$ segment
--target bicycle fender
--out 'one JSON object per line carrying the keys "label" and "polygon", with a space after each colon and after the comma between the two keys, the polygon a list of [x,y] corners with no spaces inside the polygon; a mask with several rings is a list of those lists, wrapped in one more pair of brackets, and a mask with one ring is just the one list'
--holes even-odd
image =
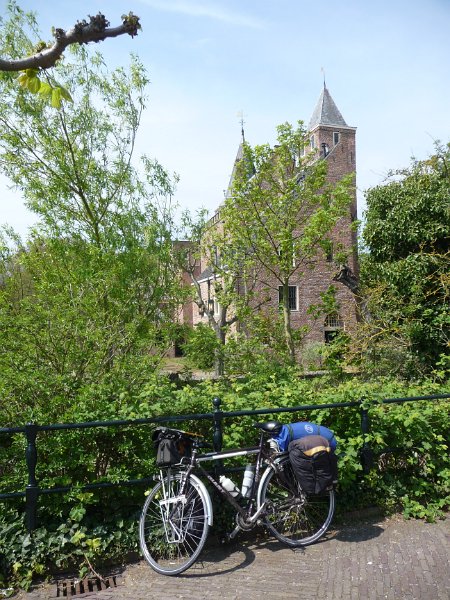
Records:
{"label": "bicycle fender", "polygon": [[208,525],[211,526],[213,525],[213,508],[211,498],[209,493],[204,483],[195,475],[191,473],[190,478],[192,484],[197,490],[204,498],[206,506],[207,513],[206,518],[207,516]]}
{"label": "bicycle fender", "polygon": [[[263,488],[265,481],[269,475],[269,473],[274,470],[269,464],[263,474],[259,483],[257,494],[257,508],[259,509],[261,506],[261,492]],[[274,464],[277,464],[288,457],[288,453],[282,453],[281,455],[273,460]]]}

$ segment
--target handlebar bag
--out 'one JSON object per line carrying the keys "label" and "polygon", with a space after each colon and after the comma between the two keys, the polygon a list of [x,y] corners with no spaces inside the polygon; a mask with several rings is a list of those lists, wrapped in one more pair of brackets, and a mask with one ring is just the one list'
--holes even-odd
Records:
{"label": "handlebar bag", "polygon": [[184,457],[190,457],[192,449],[192,440],[184,435],[182,431],[161,428],[156,430],[153,436],[153,439],[157,449],[156,460],[156,465],[159,467],[165,467],[180,463],[181,459]]}
{"label": "handlebar bag", "polygon": [[296,478],[302,489],[308,495],[317,495],[322,493],[337,480],[337,459],[333,452],[327,439],[322,436],[316,435],[310,435],[290,442],[288,449],[290,461]]}

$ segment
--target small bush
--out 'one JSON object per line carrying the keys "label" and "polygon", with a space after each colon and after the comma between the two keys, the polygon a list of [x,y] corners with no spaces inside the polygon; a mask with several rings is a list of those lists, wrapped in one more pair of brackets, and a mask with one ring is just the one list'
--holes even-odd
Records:
{"label": "small bush", "polygon": [[203,370],[209,370],[213,368],[215,360],[215,355],[218,349],[218,343],[214,331],[206,325],[199,323],[195,328],[191,329],[188,333],[186,342],[183,345],[183,351],[189,363],[195,368]]}

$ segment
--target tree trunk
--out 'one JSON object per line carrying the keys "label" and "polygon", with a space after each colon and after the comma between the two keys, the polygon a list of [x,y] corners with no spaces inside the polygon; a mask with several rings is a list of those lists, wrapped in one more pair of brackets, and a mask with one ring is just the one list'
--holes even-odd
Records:
{"label": "tree trunk", "polygon": [[215,367],[215,376],[223,376],[225,371],[224,362],[223,351],[225,346],[226,340],[226,335],[223,327],[218,322],[214,327],[217,339],[219,343],[215,351],[215,359],[214,363]]}
{"label": "tree trunk", "polygon": [[288,282],[283,282],[283,302],[282,306],[283,310],[283,318],[286,347],[291,363],[295,364],[296,359],[295,350],[292,332],[291,319],[291,315],[289,307],[289,303],[288,290],[289,289]]}
{"label": "tree trunk", "polygon": [[226,322],[227,308],[220,307],[219,315],[216,319],[212,310],[208,312],[208,319],[210,327],[214,330],[216,338],[218,342],[215,352],[214,360],[215,376],[224,376],[224,349],[226,341]]}

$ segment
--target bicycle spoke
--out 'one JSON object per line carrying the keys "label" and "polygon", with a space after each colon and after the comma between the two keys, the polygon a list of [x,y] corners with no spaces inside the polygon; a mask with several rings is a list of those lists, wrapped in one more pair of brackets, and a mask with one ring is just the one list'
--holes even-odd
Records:
{"label": "bicycle spoke", "polygon": [[185,494],[180,494],[181,475],[177,474],[172,481],[168,478],[157,484],[151,492],[145,503],[140,522],[140,542],[144,556],[149,563],[157,572],[170,575],[181,573],[195,562],[206,540],[208,529],[206,505],[205,500],[197,488],[188,481]]}
{"label": "bicycle spoke", "polygon": [[266,500],[268,507],[268,513],[265,520],[268,529],[281,541],[292,546],[298,546],[310,544],[316,541],[326,532],[334,513],[334,491],[331,490],[323,495],[308,497],[302,493],[294,477],[288,458],[279,463],[283,470],[279,475],[273,469],[264,483],[264,487],[261,493],[261,504]]}

